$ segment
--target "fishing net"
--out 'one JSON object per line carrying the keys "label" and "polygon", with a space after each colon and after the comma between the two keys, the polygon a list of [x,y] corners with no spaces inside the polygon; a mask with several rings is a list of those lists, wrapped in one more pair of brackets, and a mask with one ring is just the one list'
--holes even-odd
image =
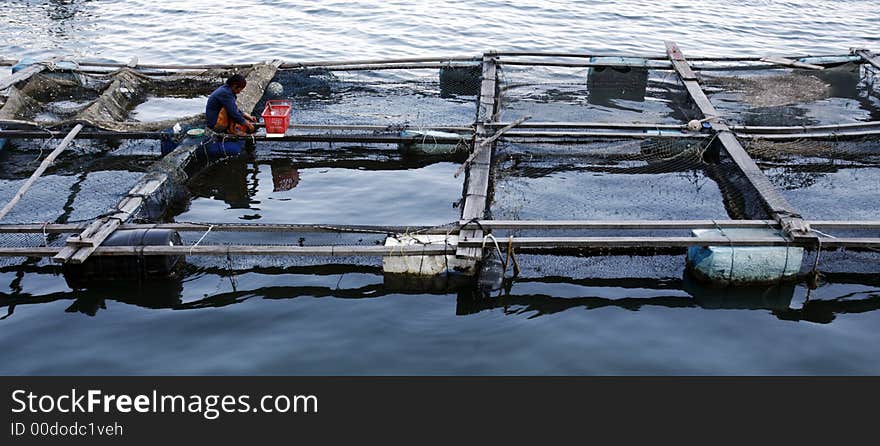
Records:
{"label": "fishing net", "polygon": [[523,116],[531,116],[533,121],[677,124],[697,117],[686,92],[673,72],[633,68],[624,69],[595,67],[591,68],[575,68],[501,65],[499,73],[500,108],[498,120],[508,122]]}
{"label": "fishing net", "polygon": [[873,137],[843,140],[810,140],[776,141],[756,139],[743,142],[746,149],[756,160],[759,166],[785,198],[808,219],[830,219],[873,220],[880,217],[877,210],[880,202],[876,192],[880,184],[880,141]]}
{"label": "fishing net", "polygon": [[798,70],[783,74],[745,75],[737,75],[726,77],[718,75],[703,75],[703,82],[706,87],[721,89],[728,93],[738,94],[742,101],[754,107],[770,107],[811,102],[830,97],[832,92],[832,86],[811,73]]}
{"label": "fishing net", "polygon": [[[7,101],[0,109],[0,119],[17,121],[39,127],[54,127],[70,124],[74,122],[85,123],[100,129],[122,131],[149,131],[166,129],[178,123],[186,124],[201,123],[204,118],[203,112],[185,116],[174,116],[173,107],[166,110],[166,118],[151,122],[140,122],[128,119],[131,111],[151,97],[204,97],[225,80],[232,72],[228,70],[207,70],[169,75],[162,73],[147,74],[126,68],[110,73],[88,73],[80,71],[68,71],[46,72],[35,75],[22,85],[10,88]],[[240,71],[244,75],[266,69],[266,65],[258,65]]]}
{"label": "fishing net", "polygon": [[833,139],[810,139],[776,140],[755,137],[753,138],[741,138],[744,148],[755,159],[768,163],[776,161],[783,161],[792,164],[811,164],[825,160],[849,161],[864,165],[875,165],[880,162],[880,141],[875,137],[850,138],[837,140]]}
{"label": "fishing net", "polygon": [[[295,124],[354,125],[388,126],[388,130],[399,130],[406,127],[417,129],[439,125],[470,125],[474,118],[474,105],[481,81],[480,65],[463,65],[457,64],[438,69],[410,69],[372,70],[366,69],[350,70],[329,68],[325,69],[287,69],[279,71],[274,80],[283,87],[281,94],[268,94],[265,99],[288,99],[294,102],[292,121]],[[308,132],[305,128],[296,131]]]}
{"label": "fishing net", "polygon": [[873,97],[870,76],[863,76],[860,65],[849,63],[821,70],[779,69],[727,72],[701,72],[701,78],[703,87],[725,121],[732,125],[781,126],[794,126],[843,123],[876,120],[880,117],[880,103]]}
{"label": "fishing net", "polygon": [[732,180],[737,172],[735,166],[710,161],[706,151],[714,151],[712,137],[696,139],[653,138],[560,145],[526,143],[504,143],[499,148],[494,180],[493,218],[500,219],[626,220],[703,219],[751,218],[743,207],[753,192],[742,189]]}

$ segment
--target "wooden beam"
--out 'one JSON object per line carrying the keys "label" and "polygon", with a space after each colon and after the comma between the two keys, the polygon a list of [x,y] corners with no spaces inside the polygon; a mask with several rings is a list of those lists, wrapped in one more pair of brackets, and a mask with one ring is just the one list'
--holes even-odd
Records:
{"label": "wooden beam", "polygon": [[865,122],[845,123],[841,124],[821,125],[789,126],[751,126],[747,125],[739,126],[730,126],[731,130],[737,133],[747,133],[751,134],[764,133],[778,134],[787,133],[809,133],[823,131],[844,131],[856,129],[861,129],[880,128],[880,121],[863,121]]}
{"label": "wooden beam", "polygon": [[[707,138],[706,134],[680,131],[676,129],[664,130],[647,129],[641,131],[510,131],[501,136],[507,139],[545,139],[551,142],[559,142],[563,140],[604,139],[678,139]],[[402,136],[398,134],[350,133],[298,134],[290,133],[283,136],[269,138],[264,133],[246,137],[231,137],[227,140],[245,140],[280,142],[342,142],[374,144],[418,143],[423,141],[424,136]],[[786,130],[780,133],[768,133],[760,128],[756,131],[737,130],[733,132],[739,138],[781,140],[844,138],[856,138],[880,135],[880,127],[865,125],[827,131],[803,132],[810,127],[779,127]],[[161,132],[121,131],[84,131],[79,134],[80,139],[123,139],[156,140],[169,136]],[[46,139],[65,135],[60,131],[20,130],[0,130],[0,138],[13,138]],[[432,137],[432,141],[441,144],[453,144],[461,142],[463,137]]]}
{"label": "wooden beam", "polygon": [[[157,245],[153,246],[127,246],[99,247],[94,250],[93,255],[111,256],[200,255],[245,255],[320,256],[390,256],[435,255],[451,254],[457,248],[453,245],[438,245],[432,244],[388,247],[375,245],[363,246],[308,246],[286,245],[222,245],[176,246]],[[64,248],[54,247],[0,247],[0,257],[45,257],[57,255]]]}
{"label": "wooden beam", "polygon": [[[686,124],[662,124],[640,123],[616,123],[563,121],[530,121],[520,123],[517,127],[523,129],[531,128],[554,129],[575,129],[586,128],[609,129],[622,129],[627,130],[631,129],[650,130],[684,130],[687,128]],[[495,122],[493,123],[487,123],[485,127],[492,128],[505,127],[511,124],[511,122]]]}
{"label": "wooden beam", "polygon": [[479,156],[482,151],[499,138],[506,132],[531,118],[531,116],[526,116],[520,118],[498,130],[490,137],[483,139],[478,146],[475,146],[472,153],[462,164],[454,174],[456,178],[463,172],[465,168]]}
{"label": "wooden beam", "polygon": [[773,56],[769,56],[761,59],[761,61],[795,68],[809,69],[814,70],[823,70],[826,68],[822,66],[806,63],[782,57]]}
{"label": "wooden beam", "polygon": [[443,57],[440,56],[436,57],[420,57],[387,59],[375,59],[342,61],[310,61],[294,63],[283,63],[280,68],[284,69],[291,68],[329,67],[340,66],[367,65],[375,65],[413,63],[440,62],[477,62],[481,61],[481,56],[463,56]]}
{"label": "wooden beam", "polygon": [[[711,118],[709,122],[717,137],[731,159],[739,168],[760,196],[770,214],[775,220],[779,221],[787,235],[795,239],[805,237],[815,241],[816,236],[810,232],[802,218],[772,184],[745,150],[727,125]],[[667,41],[666,45],[668,54],[692,99],[706,118],[720,117],[720,113],[714,107],[700,86],[696,77],[690,69],[687,61],[675,43]]]}
{"label": "wooden beam", "polygon": [[854,53],[864,59],[866,63],[868,63],[879,69],[880,69],[880,55],[875,54],[865,49],[855,49]]}
{"label": "wooden beam", "polygon": [[[551,230],[606,230],[610,229],[631,230],[678,230],[728,228],[779,228],[779,223],[774,220],[573,220],[478,220],[479,225],[486,229]],[[333,224],[253,224],[180,222],[176,223],[124,224],[120,226],[119,230],[146,229],[168,229],[183,232],[203,232],[209,230],[217,232],[304,232],[398,233],[445,234],[451,229],[467,227],[467,229],[478,228],[477,222],[463,224],[459,223],[440,226],[392,226]],[[68,223],[66,224],[0,224],[0,233],[42,233],[51,234],[81,232],[88,225]],[[880,220],[811,220],[806,222],[813,228],[832,230],[873,230],[880,229]]]}
{"label": "wooden beam", "polygon": [[644,60],[640,62],[573,62],[551,61],[516,61],[504,60],[497,63],[503,66],[542,66],[557,67],[580,68],[602,67],[617,68],[643,68],[657,70],[669,70],[673,68],[671,64],[667,62],[661,61]]}
{"label": "wooden beam", "polygon": [[[774,220],[668,220],[662,221],[642,220],[598,221],[576,220],[534,220],[530,221],[518,220],[480,220],[479,225],[486,229],[546,230],[606,230],[610,229],[633,230],[680,230],[726,228],[771,228],[779,224]],[[465,227],[474,227],[477,223],[470,223]]]}
{"label": "wooden beam", "polygon": [[[548,249],[633,248],[682,248],[694,246],[737,246],[748,247],[781,246],[793,246],[812,247],[816,246],[816,241],[821,241],[822,248],[880,248],[880,238],[838,238],[822,237],[815,240],[805,239],[792,240],[781,236],[779,237],[626,237],[513,237],[509,242],[516,248]],[[459,240],[459,247],[480,246],[483,240]]]}
{"label": "wooden beam", "polygon": [[[477,56],[435,56],[433,57],[416,57],[408,58],[359,60],[341,61],[316,61],[294,62],[281,62],[278,67],[282,69],[299,68],[322,67],[360,65],[373,65],[427,62],[478,62],[481,58]],[[76,64],[81,67],[100,67],[113,68],[132,67],[133,62],[138,69],[181,70],[198,70],[221,69],[231,70],[248,68],[252,67],[254,63],[228,64],[138,64],[136,58],[126,63],[114,63],[90,61],[81,61]],[[11,65],[16,62],[0,60],[0,65],[6,64]]]}
{"label": "wooden beam", "polygon": [[690,66],[677,46],[674,42],[668,41],[664,43],[666,44],[668,58],[672,64],[673,69],[677,72],[681,79],[685,81],[696,81],[697,79],[696,75],[692,70]]}
{"label": "wooden beam", "polygon": [[612,139],[616,138],[627,139],[674,138],[672,139],[695,138],[702,139],[708,136],[705,134],[672,130],[660,131],[662,130],[644,130],[636,132],[615,131],[611,132],[591,131],[512,131],[508,132],[503,136],[506,138],[529,139],[527,138],[593,138]]}
{"label": "wooden beam", "polygon": [[[479,151],[468,166],[468,171],[464,193],[464,202],[461,220],[466,221],[484,218],[487,204],[489,179],[491,166],[493,143],[489,143],[487,149]],[[497,66],[495,56],[487,54],[483,56],[482,67],[482,79],[480,97],[477,112],[474,149],[483,146],[489,137],[487,131],[486,123],[495,121],[498,106],[496,97],[497,81]],[[469,259],[475,262],[482,259],[482,249],[478,248],[457,249],[456,257]],[[482,239],[484,235],[482,229],[460,231],[459,240],[472,239]]]}
{"label": "wooden beam", "polygon": [[[112,256],[181,256],[194,255],[225,256],[229,255],[288,256],[409,256],[450,254],[457,248],[466,247],[479,250],[483,242],[480,238],[465,241],[459,241],[458,245],[421,245],[388,247],[375,245],[359,246],[235,245],[171,246],[158,245],[150,246],[126,246],[98,247],[93,255]],[[508,239],[505,245],[520,249],[551,250],[594,249],[684,248],[693,246],[746,247],[816,247],[816,242],[805,240],[792,240],[780,237],[709,237],[705,238],[691,237],[515,237]],[[880,238],[837,237],[820,237],[822,248],[850,248],[875,249],[880,248]],[[0,257],[47,257],[55,255],[64,248],[54,247],[0,247]]]}
{"label": "wooden beam", "polygon": [[[249,232],[330,233],[373,233],[394,234],[407,233],[430,234],[445,234],[454,229],[458,229],[458,223],[438,226],[363,225],[337,224],[256,224],[179,222],[181,223],[156,223],[136,224],[128,223],[120,225],[119,230],[144,229],[167,229],[182,232],[203,232],[209,229],[213,232]],[[0,224],[0,233],[43,233],[50,234],[81,232],[87,226],[82,224]]]}
{"label": "wooden beam", "polygon": [[76,125],[58,145],[43,161],[23,185],[19,189],[13,198],[0,211],[0,220],[2,220],[23,197],[40,176],[48,169],[59,155],[67,148],[83,127],[82,125]]}

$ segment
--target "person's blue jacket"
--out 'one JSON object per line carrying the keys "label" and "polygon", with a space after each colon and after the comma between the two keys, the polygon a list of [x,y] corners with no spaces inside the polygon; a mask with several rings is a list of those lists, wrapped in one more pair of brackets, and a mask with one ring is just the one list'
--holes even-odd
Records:
{"label": "person's blue jacket", "polygon": [[239,109],[236,102],[236,96],[228,85],[224,84],[215,90],[209,97],[206,106],[206,124],[207,128],[213,128],[217,123],[218,116],[222,108],[226,109],[229,120],[240,124],[247,124],[247,121],[242,114]]}

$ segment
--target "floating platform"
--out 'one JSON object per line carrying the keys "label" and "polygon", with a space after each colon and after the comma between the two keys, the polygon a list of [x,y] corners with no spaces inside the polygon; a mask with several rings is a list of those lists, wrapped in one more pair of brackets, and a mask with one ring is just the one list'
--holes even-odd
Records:
{"label": "floating platform", "polygon": [[[852,219],[822,212],[822,200],[804,200],[787,185],[817,183],[797,157],[845,160],[852,169],[877,169],[877,145],[858,143],[880,137],[880,123],[863,118],[835,121],[840,109],[877,107],[852,90],[872,95],[880,59],[872,51],[857,49],[848,54],[687,59],[676,44],[668,41],[665,54],[656,56],[491,51],[477,56],[329,62],[266,62],[254,64],[196,65],[114,64],[83,61],[22,61],[10,77],[0,80],[0,91],[6,91],[0,113],[0,143],[62,138],[0,212],[0,234],[53,235],[55,243],[2,244],[0,257],[49,257],[67,269],[104,270],[91,256],[160,257],[166,260],[195,256],[370,257],[381,259],[386,274],[423,275],[475,274],[490,251],[511,272],[518,252],[589,255],[664,250],[685,254],[696,275],[716,284],[752,284],[800,277],[809,266],[807,253],[834,249],[867,250],[880,248],[880,218],[868,194],[861,193]],[[350,143],[366,150],[395,151],[410,162],[438,158],[460,166],[448,180],[462,189],[453,221],[415,227],[392,221],[380,225],[303,221],[268,224],[234,224],[226,222],[165,222],[166,212],[189,198],[184,186],[219,155],[206,144],[236,144],[235,155],[260,147],[269,148],[275,156],[301,156],[306,145],[310,159],[339,156]],[[85,140],[158,140],[164,157],[155,157],[109,211],[95,210],[95,217],[80,223],[19,219],[3,221],[64,151]],[[268,98],[289,100],[294,105],[287,133],[269,138],[262,129],[254,136],[193,135],[201,130],[203,115],[170,116],[158,121],[143,121],[145,106],[167,97],[202,98],[231,73],[244,74],[250,87],[238,98],[240,109],[254,113]],[[149,228],[190,234],[172,245],[143,240],[125,247],[123,231]],[[339,243],[303,243],[254,244],[252,233],[273,233],[288,241],[301,234],[335,234]],[[290,190],[300,178],[282,174],[275,189]],[[211,232],[227,234],[222,244],[204,240]],[[378,71],[395,73],[379,83],[374,75]],[[283,87],[267,95],[264,90],[271,81]],[[354,168],[365,159],[353,157],[345,167]],[[801,108],[788,105],[798,100],[808,103]]]}

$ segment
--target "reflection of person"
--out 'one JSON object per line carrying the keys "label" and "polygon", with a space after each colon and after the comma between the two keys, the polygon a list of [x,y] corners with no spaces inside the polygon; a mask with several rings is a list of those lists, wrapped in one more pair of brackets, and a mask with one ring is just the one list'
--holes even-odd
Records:
{"label": "reflection of person", "polygon": [[270,165],[273,182],[273,192],[280,192],[290,190],[297,186],[299,179],[299,172],[293,166],[289,160],[277,160]]}
{"label": "reflection of person", "polygon": [[240,111],[236,102],[236,97],[247,85],[246,79],[238,73],[229,77],[224,84],[218,88],[209,96],[206,106],[206,127],[218,133],[234,134],[242,136],[255,132],[254,123],[258,121],[248,113]]}

